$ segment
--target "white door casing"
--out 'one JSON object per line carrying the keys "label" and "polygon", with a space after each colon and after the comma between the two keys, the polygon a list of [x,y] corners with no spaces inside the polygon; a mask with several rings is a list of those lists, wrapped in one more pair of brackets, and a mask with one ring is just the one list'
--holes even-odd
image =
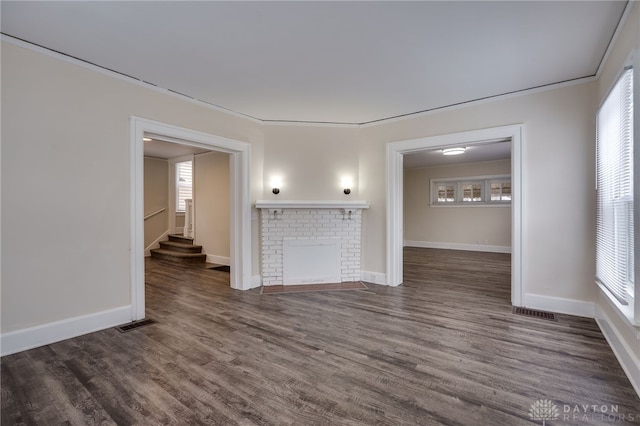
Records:
{"label": "white door casing", "polygon": [[249,143],[204,133],[138,117],[132,116],[130,120],[130,245],[131,271],[130,275],[131,291],[132,321],[145,318],[144,249],[143,199],[144,187],[144,153],[143,138],[144,134],[162,136],[164,140],[175,141],[182,144],[223,152],[230,154],[230,236],[231,242],[230,255],[230,280],[232,288],[240,290],[250,290],[252,281],[251,242],[250,166],[251,147]]}
{"label": "white door casing", "polygon": [[397,286],[403,283],[403,155],[427,149],[431,150],[463,145],[469,146],[492,140],[509,139],[512,145],[511,168],[512,190],[512,257],[511,300],[513,306],[523,306],[522,260],[523,256],[523,236],[522,221],[523,211],[522,182],[522,161],[524,125],[520,124],[443,135],[387,143],[386,149],[387,165],[387,225],[386,258],[387,286]]}

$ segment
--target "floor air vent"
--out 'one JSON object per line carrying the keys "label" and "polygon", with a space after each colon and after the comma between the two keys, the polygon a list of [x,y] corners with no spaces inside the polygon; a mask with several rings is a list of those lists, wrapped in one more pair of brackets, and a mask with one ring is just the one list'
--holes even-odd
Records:
{"label": "floor air vent", "polygon": [[147,325],[151,324],[156,323],[156,321],[151,319],[142,319],[144,320],[135,321],[122,326],[116,327],[117,330],[123,333],[128,332]]}
{"label": "floor air vent", "polygon": [[542,319],[553,321],[557,321],[557,314],[553,313],[526,308],[520,307],[513,307],[513,313],[516,314]]}

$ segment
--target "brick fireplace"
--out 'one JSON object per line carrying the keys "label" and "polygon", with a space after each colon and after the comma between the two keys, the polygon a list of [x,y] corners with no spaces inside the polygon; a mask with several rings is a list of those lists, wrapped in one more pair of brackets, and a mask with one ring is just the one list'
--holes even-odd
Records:
{"label": "brick fireplace", "polygon": [[260,210],[262,283],[266,286],[273,285],[308,284],[335,282],[359,281],[361,274],[360,258],[361,252],[362,212],[370,206],[365,202],[317,201],[258,201],[255,206]]}

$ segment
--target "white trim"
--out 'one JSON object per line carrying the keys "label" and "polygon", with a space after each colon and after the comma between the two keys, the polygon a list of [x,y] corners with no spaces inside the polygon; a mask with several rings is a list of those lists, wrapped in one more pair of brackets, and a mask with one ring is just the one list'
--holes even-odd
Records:
{"label": "white trim", "polygon": [[472,100],[448,106],[435,107],[425,111],[410,113],[400,116],[380,119],[359,124],[359,128],[364,128],[394,123],[406,120],[419,118],[441,113],[472,107],[480,106],[489,103],[503,101],[523,96],[531,95],[564,88],[596,81],[597,77],[591,76],[563,82],[554,83],[540,87],[520,90],[512,93],[501,94],[481,99]]}
{"label": "white trim", "polygon": [[630,304],[626,305],[621,304],[618,300],[608,288],[600,282],[597,279],[595,283],[600,290],[603,294],[603,297],[607,300],[611,307],[619,314],[620,318],[624,318],[624,323],[632,327],[640,327],[640,322],[636,322],[636,317],[634,317],[634,297],[629,298],[628,303]]}
{"label": "white trim", "polygon": [[2,33],[1,40],[4,42],[39,53],[104,75],[110,77],[142,87],[153,91],[189,102],[196,105],[237,117],[246,119],[255,124],[260,124],[264,122],[257,118],[206,102],[157,86],[136,78],[112,71],[70,56],[18,39]]}
{"label": "white trim", "polygon": [[360,128],[361,124],[357,123],[329,122],[300,121],[275,120],[265,119],[260,119],[262,124],[268,126],[291,126],[310,127],[314,127],[349,128],[354,129]]}
{"label": "white trim", "polygon": [[[472,176],[465,176],[442,178],[433,178],[429,180],[429,207],[467,207],[471,206],[475,207],[500,206],[511,206],[511,200],[503,200],[495,201],[491,200],[491,183],[500,183],[511,182],[511,174],[500,174],[498,175]],[[481,201],[463,201],[464,195],[463,186],[466,184],[477,184],[481,185]],[[442,184],[454,186],[454,202],[438,202],[438,194],[437,187]]]}
{"label": "white trim", "polygon": [[247,143],[134,116],[130,117],[130,171],[131,181],[130,185],[131,273],[130,280],[131,284],[132,320],[144,319],[145,304],[144,287],[143,190],[143,137],[145,133],[163,135],[181,140],[183,144],[223,152],[230,154],[230,191],[231,269],[230,280],[232,288],[242,290],[251,289],[252,277],[250,179],[250,163],[251,145]]}
{"label": "white trim", "polygon": [[220,256],[208,254],[206,254],[206,262],[223,265],[229,266],[230,264],[230,257]]}
{"label": "white trim", "polygon": [[609,57],[615,46],[619,36],[636,1],[628,1],[625,8],[612,37],[601,60],[597,70],[594,78],[599,79],[607,62]]}
{"label": "white trim", "polygon": [[459,250],[468,251],[487,252],[498,253],[511,253],[511,247],[507,246],[486,245],[480,244],[453,243],[441,242],[417,241],[405,240],[403,245],[406,247],[431,248],[438,249]]}
{"label": "white trim", "polygon": [[254,275],[252,278],[251,284],[251,288],[257,288],[262,286],[262,276],[260,275]]}
{"label": "white trim", "polygon": [[148,246],[145,249],[145,257],[149,257],[151,255],[150,250],[154,248],[158,248],[160,242],[166,240],[164,239],[168,238],[169,233],[169,229],[162,234]]}
{"label": "white trim", "polygon": [[523,213],[522,180],[523,171],[522,154],[522,147],[524,143],[523,133],[524,125],[520,124],[492,128],[402,141],[388,143],[386,147],[387,159],[387,232],[386,257],[387,284],[393,286],[401,285],[403,278],[403,208],[403,154],[415,152],[427,149],[441,149],[448,146],[471,145],[494,139],[510,139],[512,144],[511,172],[512,186],[512,200],[511,204],[512,224],[512,293],[511,298],[513,306],[522,306],[523,284],[522,280],[523,238]]}
{"label": "white trim", "polygon": [[439,208],[502,208],[506,207],[507,208],[511,207],[511,202],[507,201],[480,202],[479,202],[447,202],[433,203],[429,204],[429,207],[438,209]]}
{"label": "white trim", "polygon": [[[637,395],[640,397],[640,360],[633,350],[629,346],[625,339],[621,337],[615,326],[613,326],[605,311],[598,305],[596,305],[596,322],[629,380]],[[640,337],[636,336],[637,340],[640,341]],[[638,345],[637,341],[635,344]]]}
{"label": "white trim", "polygon": [[361,281],[368,283],[382,285],[386,285],[387,283],[386,274],[376,272],[366,271],[361,271]]}
{"label": "white trim", "polygon": [[365,201],[331,201],[315,200],[311,201],[303,200],[257,200],[254,206],[258,209],[278,208],[281,209],[285,208],[292,209],[333,209],[337,208],[356,209],[366,209],[371,206]]}
{"label": "white trim", "polygon": [[[615,299],[607,295],[607,291],[606,287],[599,285],[598,287],[603,294],[600,297],[607,302],[612,310],[616,314],[620,321],[627,329],[632,334],[640,341],[640,325],[635,325],[631,322],[629,317],[625,313],[620,310],[620,308]],[[599,306],[597,309],[601,309]]]}
{"label": "white trim", "polygon": [[594,318],[595,314],[595,304],[594,302],[571,299],[535,294],[526,293],[524,299],[524,306],[528,308],[577,316],[590,318]]}
{"label": "white trim", "polygon": [[464,108],[481,105],[492,102],[505,100],[517,97],[544,92],[596,81],[598,76],[586,77],[564,82],[554,83],[540,87],[525,89],[512,93],[502,94],[442,107],[435,107],[426,111],[419,111],[396,117],[388,117],[361,123],[329,123],[309,121],[272,120],[258,118],[209,103],[153,85],[138,79],[111,71],[69,56],[2,34],[1,39],[2,41],[82,67],[116,79],[137,85],[159,93],[183,100],[199,106],[248,120],[255,124],[275,126],[279,125],[286,126],[302,126],[358,128],[362,128],[391,123]]}
{"label": "white trim", "polygon": [[1,355],[3,356],[38,347],[101,330],[123,324],[131,321],[131,306],[128,305],[95,313],[75,317],[1,334],[0,337]]}

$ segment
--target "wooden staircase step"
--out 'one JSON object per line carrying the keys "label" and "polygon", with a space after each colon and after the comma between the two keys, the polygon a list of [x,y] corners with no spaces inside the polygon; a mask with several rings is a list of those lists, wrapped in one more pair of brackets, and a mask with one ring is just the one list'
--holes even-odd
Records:
{"label": "wooden staircase step", "polygon": [[182,235],[172,234],[168,234],[169,241],[181,243],[186,244],[193,244],[193,238],[189,237],[185,237]]}
{"label": "wooden staircase step", "polygon": [[206,260],[206,254],[202,253],[187,253],[164,249],[151,249],[151,257],[159,259],[173,262],[178,263],[204,263]]}
{"label": "wooden staircase step", "polygon": [[201,253],[202,249],[202,246],[173,241],[164,241],[160,243],[160,248],[162,249],[185,253]]}

